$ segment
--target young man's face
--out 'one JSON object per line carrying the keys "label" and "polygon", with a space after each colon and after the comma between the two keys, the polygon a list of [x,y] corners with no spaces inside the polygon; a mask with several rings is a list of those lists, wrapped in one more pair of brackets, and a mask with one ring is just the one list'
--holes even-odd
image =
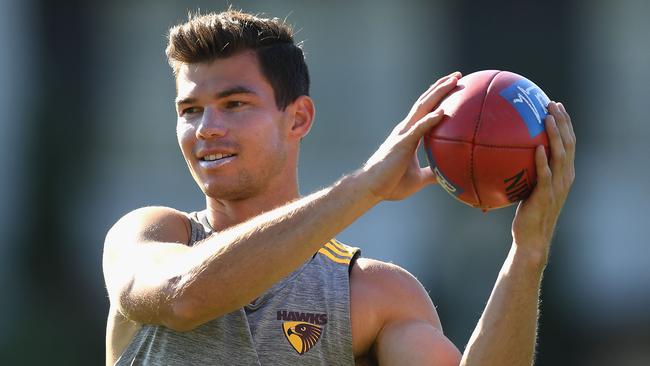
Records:
{"label": "young man's face", "polygon": [[287,163],[288,145],[286,133],[288,121],[288,113],[277,108],[272,87],[261,73],[256,55],[250,50],[225,59],[219,59],[211,63],[183,65],[177,74],[177,135],[180,147],[192,175],[205,194],[215,199],[238,200],[248,198],[267,191],[280,188],[284,183],[282,179],[288,169],[296,169]]}

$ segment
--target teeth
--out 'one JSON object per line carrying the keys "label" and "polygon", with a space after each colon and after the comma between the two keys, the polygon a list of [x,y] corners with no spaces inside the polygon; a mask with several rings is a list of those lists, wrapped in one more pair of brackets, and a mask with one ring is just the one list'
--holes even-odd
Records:
{"label": "teeth", "polygon": [[228,157],[233,156],[230,154],[212,154],[210,155],[206,155],[203,159],[203,160],[208,161],[213,161]]}
{"label": "teeth", "polygon": [[204,157],[204,160],[208,161],[212,161],[217,160],[222,158],[222,154],[212,154]]}

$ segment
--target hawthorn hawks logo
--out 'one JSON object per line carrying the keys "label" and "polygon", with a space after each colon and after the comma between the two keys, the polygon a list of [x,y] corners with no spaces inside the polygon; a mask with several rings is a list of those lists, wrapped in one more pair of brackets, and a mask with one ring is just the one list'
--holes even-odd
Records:
{"label": "hawthorn hawks logo", "polygon": [[277,312],[277,320],[284,320],[282,327],[283,333],[289,343],[298,354],[302,355],[309,351],[319,340],[323,331],[323,327],[327,322],[327,314],[305,313],[282,310]]}

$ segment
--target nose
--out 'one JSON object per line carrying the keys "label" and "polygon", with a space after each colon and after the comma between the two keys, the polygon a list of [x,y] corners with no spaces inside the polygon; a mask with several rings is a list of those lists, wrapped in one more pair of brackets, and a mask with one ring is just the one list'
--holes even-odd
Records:
{"label": "nose", "polygon": [[196,137],[199,139],[207,139],[223,137],[227,134],[227,129],[225,125],[225,121],[219,115],[218,111],[210,107],[206,107],[203,112],[200,122],[196,130]]}

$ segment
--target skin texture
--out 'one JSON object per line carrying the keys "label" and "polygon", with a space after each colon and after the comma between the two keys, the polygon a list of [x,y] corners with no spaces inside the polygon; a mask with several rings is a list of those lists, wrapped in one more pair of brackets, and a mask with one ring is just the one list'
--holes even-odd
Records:
{"label": "skin texture", "polygon": [[[193,177],[206,196],[206,213],[216,233],[194,247],[188,247],[189,229],[184,213],[166,207],[148,207],[131,212],[119,220],[107,234],[104,256],[104,273],[111,304],[107,329],[107,365],[113,364],[142,324],[158,324],[183,332],[247,304],[307,260],[326,242],[379,202],[406,198],[435,181],[430,168],[421,168],[415,151],[423,134],[442,119],[443,111],[436,109],[442,99],[454,88],[461,73],[444,76],[426,90],[364,166],[322,190],[304,197],[299,197],[296,170],[300,141],[310,130],[314,115],[314,104],[308,96],[301,96],[284,110],[278,110],[270,84],[262,77],[254,53],[246,52],[205,64],[182,66],[177,79],[178,142]],[[526,365],[532,363],[536,333],[539,289],[554,227],[573,180],[575,140],[569,117],[561,104],[550,103],[547,124],[552,149],[550,165],[541,149],[536,156],[539,181],[531,197],[519,206],[512,225],[513,243],[483,314],[463,355],[446,337],[431,299],[418,281],[405,270],[383,262],[361,258],[353,267],[350,279],[353,350],[358,365]],[[206,154],[234,155],[215,164],[201,161]]]}

